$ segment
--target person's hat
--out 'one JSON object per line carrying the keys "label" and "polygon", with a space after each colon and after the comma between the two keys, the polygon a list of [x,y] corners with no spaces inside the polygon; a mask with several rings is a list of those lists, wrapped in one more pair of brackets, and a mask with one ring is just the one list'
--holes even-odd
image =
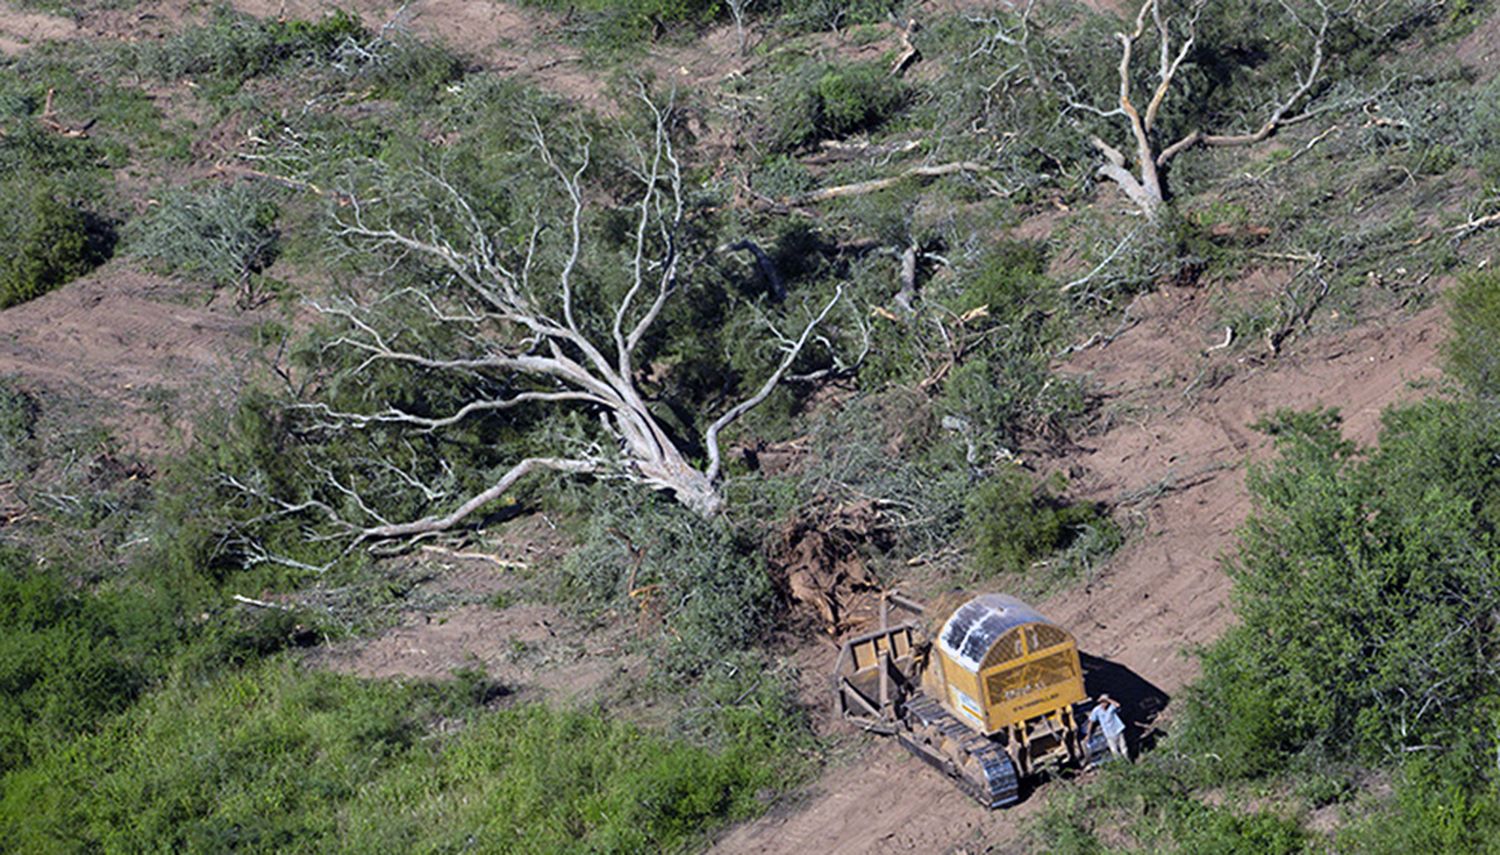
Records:
{"label": "person's hat", "polygon": [[1097,701],[1099,703],[1113,703],[1113,699],[1106,693],[1102,693],[1098,696]]}

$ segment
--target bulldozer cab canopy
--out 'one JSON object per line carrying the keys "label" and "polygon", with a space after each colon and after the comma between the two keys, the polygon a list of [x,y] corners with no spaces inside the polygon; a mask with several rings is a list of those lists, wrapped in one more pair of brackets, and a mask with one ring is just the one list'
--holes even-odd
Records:
{"label": "bulldozer cab canopy", "polygon": [[1031,651],[1071,641],[1071,637],[1026,603],[1005,594],[986,594],[975,597],[956,610],[945,623],[939,635],[940,647],[955,663],[970,671],[977,672],[984,668],[1022,655],[1020,628],[1030,625],[1039,625],[1027,640]]}

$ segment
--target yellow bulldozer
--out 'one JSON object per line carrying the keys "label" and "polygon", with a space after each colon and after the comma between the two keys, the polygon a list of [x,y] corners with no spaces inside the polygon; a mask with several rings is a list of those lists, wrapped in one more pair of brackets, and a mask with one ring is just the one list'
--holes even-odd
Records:
{"label": "yellow bulldozer", "polygon": [[[1019,801],[1022,782],[1044,769],[1093,764],[1109,756],[1106,738],[1097,730],[1085,741],[1083,733],[1087,700],[1077,645],[1071,635],[1020,600],[1003,594],[981,594],[965,601],[943,618],[934,638],[929,638],[925,605],[890,591],[880,598],[879,628],[848,639],[842,644],[834,671],[837,711],[844,719],[867,730],[893,736],[914,755],[953,778],[962,789],[990,809]],[[893,609],[906,612],[906,619],[893,622]]]}

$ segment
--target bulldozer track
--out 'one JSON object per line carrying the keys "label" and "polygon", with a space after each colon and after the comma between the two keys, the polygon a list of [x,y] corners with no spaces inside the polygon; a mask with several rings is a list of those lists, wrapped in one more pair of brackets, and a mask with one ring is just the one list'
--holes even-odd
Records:
{"label": "bulldozer track", "polygon": [[[999,744],[967,727],[934,699],[918,692],[906,705],[907,722],[911,729],[897,733],[898,740],[910,753],[953,778],[961,789],[987,808],[996,808],[1014,804],[1020,798],[1020,781],[1014,764]],[[923,734],[937,734],[948,747],[933,744]]]}

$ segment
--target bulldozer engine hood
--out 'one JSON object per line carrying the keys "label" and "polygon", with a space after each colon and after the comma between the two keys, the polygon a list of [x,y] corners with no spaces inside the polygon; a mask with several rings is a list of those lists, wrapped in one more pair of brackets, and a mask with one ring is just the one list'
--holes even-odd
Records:
{"label": "bulldozer engine hood", "polygon": [[975,597],[953,613],[944,625],[939,636],[940,649],[966,670],[978,672],[987,652],[997,639],[1010,629],[1023,624],[1050,622],[1032,607],[1013,597],[1002,594],[986,594]]}

